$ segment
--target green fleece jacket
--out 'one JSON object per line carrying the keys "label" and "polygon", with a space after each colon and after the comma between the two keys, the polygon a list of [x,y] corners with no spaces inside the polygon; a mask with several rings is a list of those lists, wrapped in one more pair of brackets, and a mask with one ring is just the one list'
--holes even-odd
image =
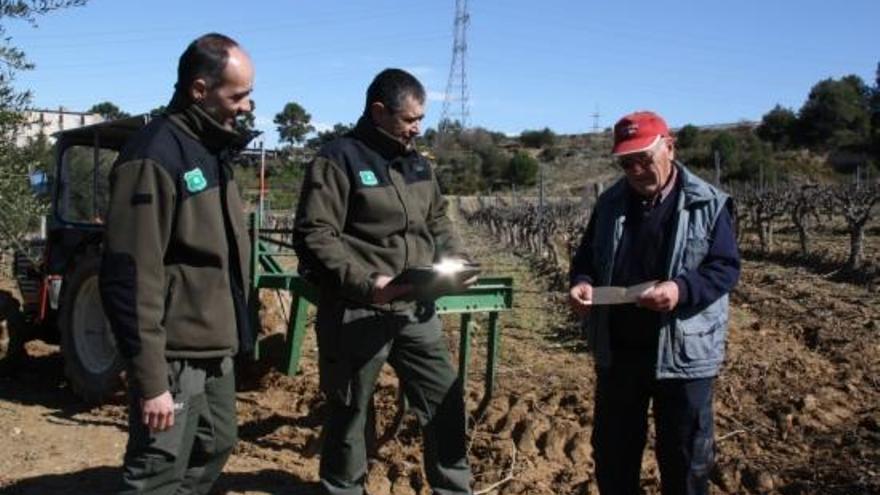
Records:
{"label": "green fleece jacket", "polygon": [[168,389],[166,359],[171,358],[208,358],[234,355],[252,334],[247,317],[245,289],[248,285],[250,246],[242,205],[229,163],[230,152],[243,146],[241,135],[225,129],[199,108],[194,106],[155,119],[131,138],[114,165],[110,177],[110,203],[107,217],[100,280],[102,302],[119,348],[128,365],[130,385],[144,398],[156,397]]}
{"label": "green fleece jacket", "polygon": [[[299,270],[323,290],[335,291],[342,297],[358,304],[372,305],[371,292],[376,274],[394,276],[409,267],[430,265],[444,256],[458,256],[462,254],[447,213],[447,202],[442,195],[430,163],[415,150],[407,147],[362,117],[352,132],[325,145],[309,166],[303,184],[295,221],[294,243],[300,262]],[[408,303],[396,302],[389,305],[376,306],[382,309],[404,308]]]}

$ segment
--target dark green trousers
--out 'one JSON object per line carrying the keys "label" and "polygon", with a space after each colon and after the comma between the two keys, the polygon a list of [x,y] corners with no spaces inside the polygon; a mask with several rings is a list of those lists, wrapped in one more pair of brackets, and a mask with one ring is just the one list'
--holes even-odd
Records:
{"label": "dark green trousers", "polygon": [[465,414],[461,384],[452,366],[440,322],[432,306],[402,312],[384,312],[367,308],[352,308],[339,301],[325,302],[319,306],[317,326],[319,345],[321,385],[328,401],[328,414],[324,426],[324,439],[320,467],[321,486],[324,493],[335,495],[362,495],[367,468],[365,430],[368,410],[377,377],[385,361],[392,365],[399,377],[410,406],[415,410],[423,430],[425,472],[434,493],[439,495],[470,494],[471,473],[467,459]]}
{"label": "dark green trousers", "polygon": [[131,392],[129,408],[129,436],[124,461],[122,487],[118,493],[122,495],[136,494],[163,495],[207,494],[220,474],[236,442],[237,428],[235,405],[235,382],[232,357],[208,359],[177,359],[168,361],[170,391],[174,397],[175,409],[174,427],[166,431],[153,433],[143,424],[139,397]]}

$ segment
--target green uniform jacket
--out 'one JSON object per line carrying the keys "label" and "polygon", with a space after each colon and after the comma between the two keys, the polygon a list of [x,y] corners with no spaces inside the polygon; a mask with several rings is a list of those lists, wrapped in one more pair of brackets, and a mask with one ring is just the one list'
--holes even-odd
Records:
{"label": "green uniform jacket", "polygon": [[155,119],[130,140],[114,165],[110,177],[110,199],[100,277],[102,302],[121,352],[128,362],[130,384],[145,398],[152,398],[168,390],[167,358],[209,358],[235,355],[241,344],[250,345],[252,334],[247,317],[245,289],[248,285],[250,246],[242,205],[228,161],[232,150],[243,146],[244,140],[236,133],[226,130],[196,106]]}
{"label": "green uniform jacket", "polygon": [[[300,272],[319,285],[322,291],[330,290],[355,303],[370,305],[374,277],[379,274],[394,276],[408,267],[430,265],[443,256],[458,256],[461,252],[450,221],[446,216],[447,202],[442,195],[431,165],[415,150],[407,147],[362,117],[352,132],[325,145],[310,165],[303,183],[295,224],[294,243],[300,262]],[[407,303],[395,302],[390,305],[374,306],[380,309],[402,309]]]}

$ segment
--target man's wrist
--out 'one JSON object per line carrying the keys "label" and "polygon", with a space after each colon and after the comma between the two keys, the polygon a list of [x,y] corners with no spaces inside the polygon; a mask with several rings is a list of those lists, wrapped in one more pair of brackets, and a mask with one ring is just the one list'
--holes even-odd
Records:
{"label": "man's wrist", "polygon": [[570,278],[570,288],[571,288],[584,283],[592,285],[592,278],[586,275],[575,275]]}
{"label": "man's wrist", "polygon": [[677,286],[678,290],[678,306],[685,305],[689,304],[690,295],[688,286],[686,280],[682,277],[677,277],[671,281]]}

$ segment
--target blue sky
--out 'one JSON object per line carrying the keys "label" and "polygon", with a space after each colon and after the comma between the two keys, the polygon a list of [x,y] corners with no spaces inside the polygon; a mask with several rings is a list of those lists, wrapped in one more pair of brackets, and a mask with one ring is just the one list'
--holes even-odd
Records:
{"label": "blue sky", "polygon": [[[855,73],[872,83],[880,54],[877,32],[880,1],[775,0],[638,2],[471,0],[467,66],[472,124],[508,133],[547,126],[561,133],[589,132],[598,106],[601,127],[609,126],[621,115],[637,109],[653,109],[664,115],[672,126],[757,120],[776,103],[799,109],[814,82]],[[278,141],[272,118],[290,100],[302,104],[319,127],[356,120],[363,106],[364,90],[375,73],[386,67],[402,67],[418,75],[430,92],[426,125],[434,126],[440,116],[452,52],[454,0],[421,0],[323,1],[92,0],[84,7],[62,11],[39,19],[38,27],[6,22],[8,32],[37,68],[18,77],[17,86],[34,90],[34,107],[82,110],[109,99],[130,113],[144,112],[168,101],[174,83],[177,58],[193,37],[215,30],[236,38],[253,56],[257,72],[255,91],[258,123],[269,147]]]}

